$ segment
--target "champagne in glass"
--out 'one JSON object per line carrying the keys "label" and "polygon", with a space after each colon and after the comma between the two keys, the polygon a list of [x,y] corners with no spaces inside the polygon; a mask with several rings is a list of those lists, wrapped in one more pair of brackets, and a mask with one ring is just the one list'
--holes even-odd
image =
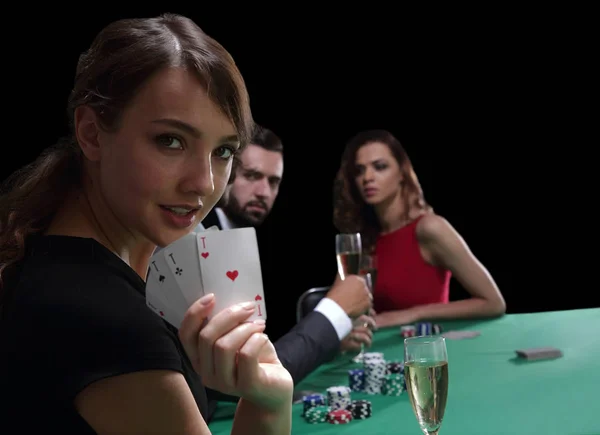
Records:
{"label": "champagne in glass", "polygon": [[405,367],[405,379],[408,396],[421,429],[425,435],[438,435],[442,423],[446,406],[448,390],[448,363],[445,338],[436,336],[407,337],[404,341]]}
{"label": "champagne in glass", "polygon": [[360,233],[355,233],[351,234],[336,234],[336,249],[338,272],[342,280],[348,275],[353,274],[358,274],[360,270],[360,264],[362,247]]}
{"label": "champagne in glass", "polygon": [[361,256],[360,274],[364,276],[368,274],[371,276],[372,286],[371,291],[372,293],[374,288],[375,288],[377,276],[377,267],[376,256],[373,254],[367,254],[363,253]]}

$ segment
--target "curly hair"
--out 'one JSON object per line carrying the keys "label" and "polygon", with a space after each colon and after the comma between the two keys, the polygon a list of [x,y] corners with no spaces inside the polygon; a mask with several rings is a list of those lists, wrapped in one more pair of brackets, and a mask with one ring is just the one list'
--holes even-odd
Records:
{"label": "curly hair", "polygon": [[358,133],[347,143],[341,158],[341,164],[334,181],[333,196],[333,223],[337,230],[344,233],[360,232],[364,251],[368,253],[373,252],[377,238],[381,231],[381,226],[373,206],[368,204],[362,199],[355,180],[357,173],[355,162],[358,149],[365,145],[372,143],[382,143],[388,146],[399,166],[400,171],[403,176],[403,195],[405,219],[409,220],[410,212],[416,208],[426,212],[432,211],[431,206],[426,202],[419,182],[408,155],[398,139],[386,130],[369,130]]}
{"label": "curly hair", "polygon": [[[124,19],[111,23],[98,34],[89,49],[80,56],[76,71],[74,86],[69,96],[68,111],[71,134],[43,152],[33,163],[16,172],[6,180],[0,191],[0,309],[5,301],[7,290],[6,281],[11,279],[26,251],[26,243],[30,237],[45,232],[70,190],[81,184],[82,153],[74,134],[74,113],[79,106],[86,105],[95,110],[106,129],[117,128],[122,112],[141,86],[155,73],[162,68],[183,66],[194,72],[206,88],[212,100],[233,123],[240,137],[242,148],[249,140],[253,130],[253,122],[245,83],[231,55],[216,41],[207,35],[190,19],[174,14],[164,14],[156,18]],[[230,183],[236,175],[233,168]],[[234,169],[239,162],[234,159]]]}

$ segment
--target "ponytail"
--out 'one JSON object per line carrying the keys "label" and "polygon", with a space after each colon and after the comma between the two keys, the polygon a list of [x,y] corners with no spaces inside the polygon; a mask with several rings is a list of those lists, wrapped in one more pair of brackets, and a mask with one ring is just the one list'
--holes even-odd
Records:
{"label": "ponytail", "polygon": [[31,236],[42,233],[47,229],[60,206],[64,201],[69,191],[80,183],[80,151],[74,140],[68,138],[45,150],[35,161],[13,173],[0,188],[0,308],[5,302],[7,288],[6,284],[17,263],[23,258],[27,241]]}

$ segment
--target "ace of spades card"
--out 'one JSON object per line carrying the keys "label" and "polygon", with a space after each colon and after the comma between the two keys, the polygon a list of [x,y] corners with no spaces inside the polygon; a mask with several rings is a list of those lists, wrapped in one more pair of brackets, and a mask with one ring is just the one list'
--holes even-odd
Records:
{"label": "ace of spades card", "polygon": [[224,309],[241,302],[256,301],[256,310],[248,321],[260,319],[266,320],[266,311],[260,261],[255,228],[239,228],[227,230],[204,232],[196,234],[200,264],[200,270],[205,294],[215,293],[215,306],[212,312],[211,317]]}
{"label": "ace of spades card", "polygon": [[180,327],[185,311],[185,303],[176,282],[173,278],[161,252],[152,257],[146,283],[146,303],[149,308],[166,321],[177,328]]}

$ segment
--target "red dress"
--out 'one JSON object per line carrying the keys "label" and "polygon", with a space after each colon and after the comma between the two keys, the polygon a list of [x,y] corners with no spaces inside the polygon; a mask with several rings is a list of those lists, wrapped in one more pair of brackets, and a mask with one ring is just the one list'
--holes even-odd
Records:
{"label": "red dress", "polygon": [[421,216],[409,224],[389,234],[380,235],[376,243],[375,253],[377,260],[377,277],[374,292],[374,309],[379,312],[405,309],[419,305],[449,302],[449,287],[451,276],[451,272],[445,269],[433,266],[427,263],[421,255],[416,234],[416,228]]}

